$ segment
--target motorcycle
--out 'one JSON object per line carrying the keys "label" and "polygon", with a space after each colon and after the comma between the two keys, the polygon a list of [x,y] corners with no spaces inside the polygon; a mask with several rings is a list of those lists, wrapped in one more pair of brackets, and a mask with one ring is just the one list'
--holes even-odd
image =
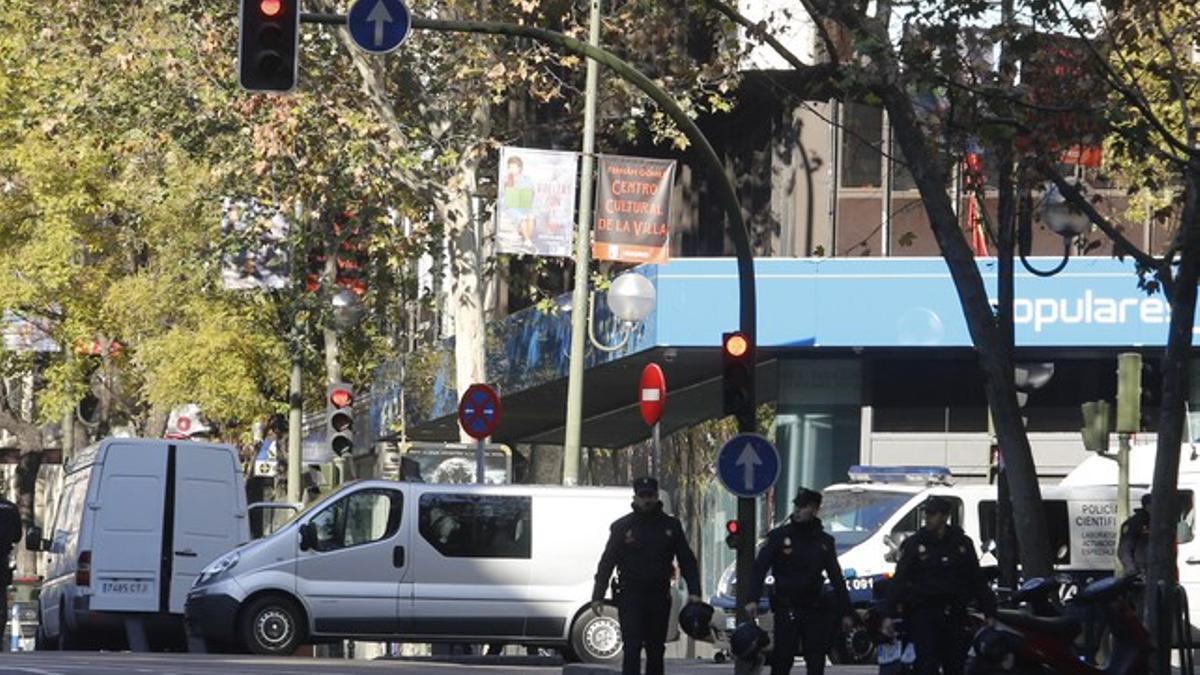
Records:
{"label": "motorcycle", "polygon": [[[1092,583],[1059,610],[1049,598],[1054,582],[1047,580],[1031,580],[1022,597],[1032,611],[998,609],[995,627],[984,627],[975,635],[967,670],[972,675],[994,675],[1002,673],[1029,675],[1048,673],[1063,675],[1139,675],[1147,671],[1150,652],[1150,636],[1137,614],[1129,596],[1142,588],[1137,576],[1103,579]],[[1076,640],[1085,626],[1082,618],[1094,611],[1108,624],[1113,642],[1111,652],[1105,664],[1097,664],[1077,647]]]}

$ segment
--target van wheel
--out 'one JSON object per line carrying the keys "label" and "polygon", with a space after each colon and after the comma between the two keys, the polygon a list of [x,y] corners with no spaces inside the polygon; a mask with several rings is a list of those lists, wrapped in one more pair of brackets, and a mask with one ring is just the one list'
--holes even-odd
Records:
{"label": "van wheel", "polygon": [[35,633],[34,644],[35,642],[35,651],[49,651],[58,649],[58,639],[52,639],[46,635],[44,621],[40,607],[38,608],[38,624]]}
{"label": "van wheel", "polygon": [[251,603],[242,613],[239,629],[242,645],[252,653],[263,655],[292,655],[301,642],[305,629],[302,623],[302,613],[296,603],[282,596],[264,596]]}
{"label": "van wheel", "polygon": [[605,605],[600,615],[596,615],[590,609],[586,609],[575,619],[570,638],[570,651],[580,662],[595,664],[615,664],[621,662],[623,647],[617,611],[613,606]]}

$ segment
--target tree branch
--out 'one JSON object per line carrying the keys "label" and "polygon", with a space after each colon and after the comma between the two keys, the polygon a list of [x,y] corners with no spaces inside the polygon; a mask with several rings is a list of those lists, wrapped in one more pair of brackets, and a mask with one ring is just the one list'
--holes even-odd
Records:
{"label": "tree branch", "polygon": [[[704,0],[708,5],[728,18],[736,24],[745,28],[748,34],[767,44],[796,70],[803,72],[818,67],[811,64],[807,64],[786,47],[760,24],[754,22],[720,0]],[[826,32],[822,35],[827,42],[826,48],[832,50],[835,44]],[[836,64],[837,51],[831,51],[831,57]],[[814,17],[814,22],[820,25]]]}

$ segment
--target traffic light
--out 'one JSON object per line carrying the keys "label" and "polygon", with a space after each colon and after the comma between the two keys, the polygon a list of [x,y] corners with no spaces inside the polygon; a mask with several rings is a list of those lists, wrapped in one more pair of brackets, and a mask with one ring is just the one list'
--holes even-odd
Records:
{"label": "traffic light", "polygon": [[723,375],[723,412],[728,415],[753,416],[754,399],[753,382],[754,354],[753,342],[747,334],[739,331],[724,333],[722,343]]}
{"label": "traffic light", "polygon": [[726,527],[727,535],[725,539],[725,543],[730,549],[737,550],[740,542],[739,524],[737,520],[727,520]]}
{"label": "traffic light", "polygon": [[239,82],[245,90],[284,92],[292,90],[296,85],[298,73],[299,0],[241,0],[239,48]]}
{"label": "traffic light", "polygon": [[327,391],[326,440],[330,450],[337,456],[350,454],[354,445],[353,392],[346,383],[337,383],[329,387]]}

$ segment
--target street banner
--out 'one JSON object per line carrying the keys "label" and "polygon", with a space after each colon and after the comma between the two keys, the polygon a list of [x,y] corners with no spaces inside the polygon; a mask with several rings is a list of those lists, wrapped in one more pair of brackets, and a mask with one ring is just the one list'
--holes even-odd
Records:
{"label": "street banner", "polygon": [[227,198],[223,201],[222,235],[228,248],[222,257],[222,285],[227,290],[269,290],[286,288],[288,283],[289,254],[287,244],[289,224],[278,209],[261,204],[253,200],[235,200]]}
{"label": "street banner", "polygon": [[635,263],[666,263],[669,257],[670,208],[676,161],[617,156],[600,155],[595,208],[596,215],[592,254],[595,259]]}
{"label": "street banner", "polygon": [[500,154],[500,171],[496,213],[496,252],[501,253],[570,257],[573,238],[578,165],[577,153],[510,147],[502,147]]}
{"label": "street banner", "polygon": [[27,353],[32,352],[58,352],[60,348],[51,335],[54,326],[52,321],[39,317],[28,315],[23,315],[10,310],[4,310],[2,320],[3,349],[6,351]]}

